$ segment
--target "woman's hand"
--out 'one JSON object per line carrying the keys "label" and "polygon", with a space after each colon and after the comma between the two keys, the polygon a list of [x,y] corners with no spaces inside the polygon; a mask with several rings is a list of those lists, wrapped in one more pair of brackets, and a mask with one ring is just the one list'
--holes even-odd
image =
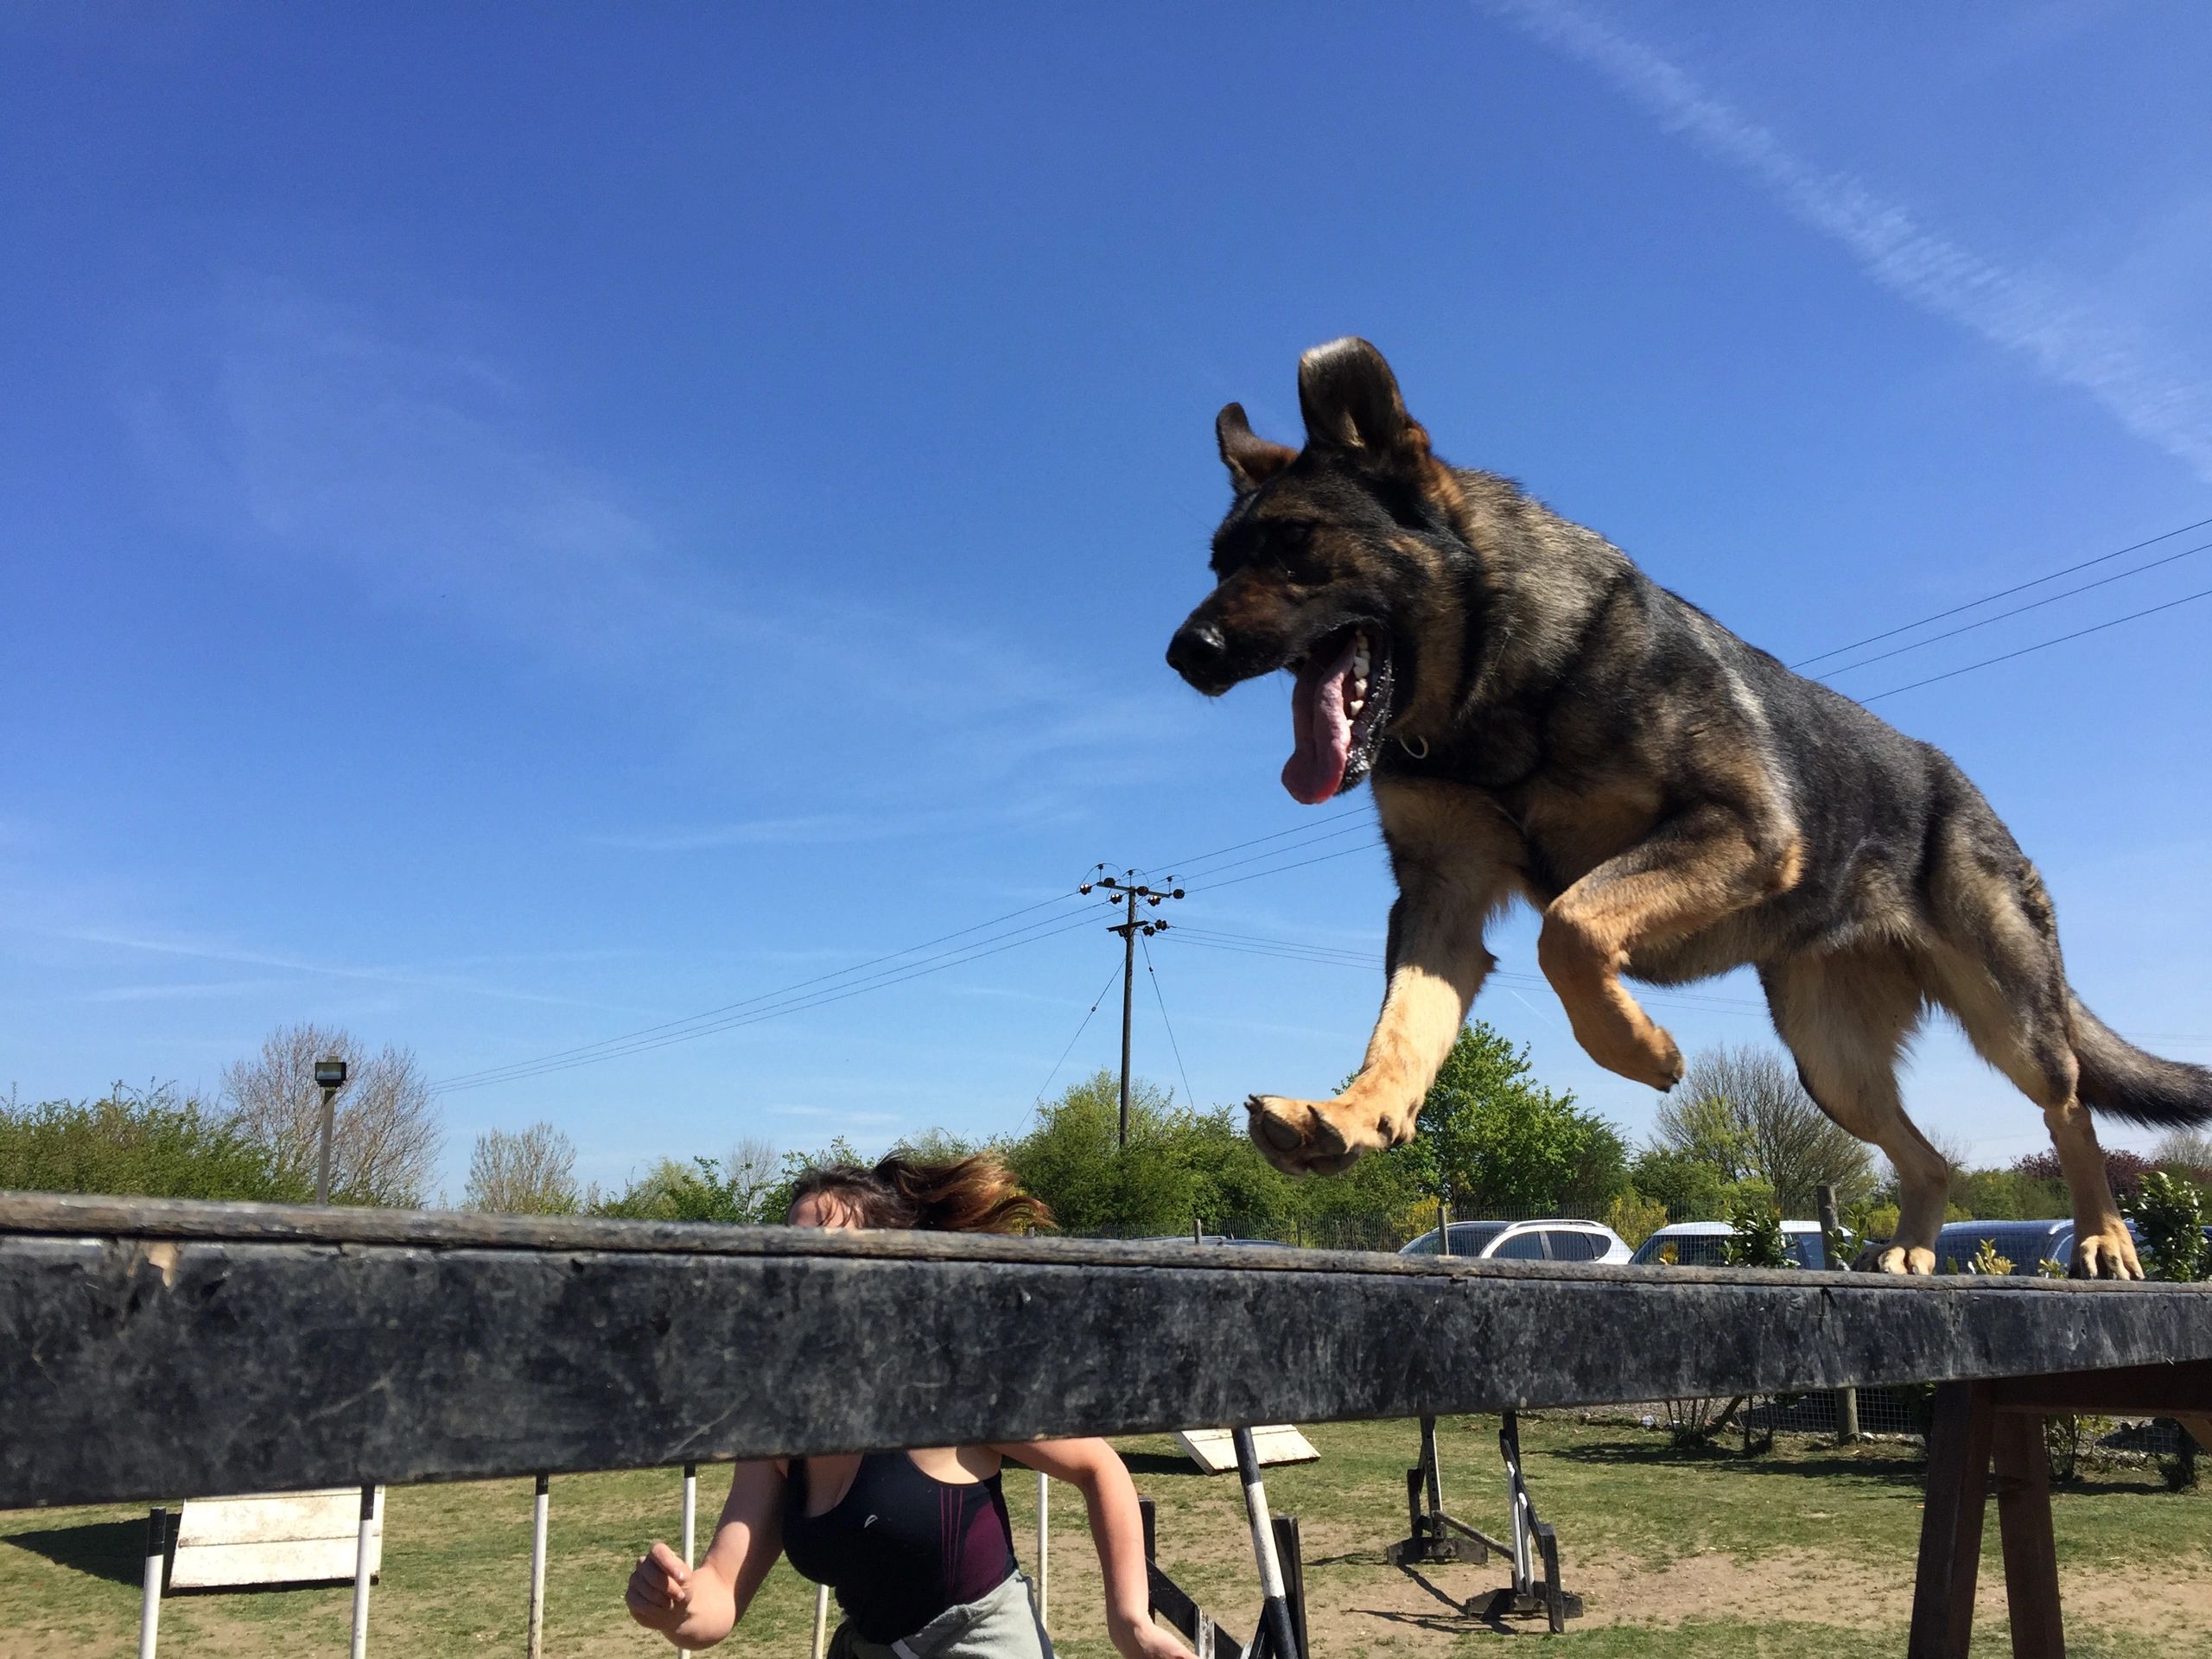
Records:
{"label": "woman's hand", "polygon": [[1109,1619],[1109,1635],[1122,1659],[1192,1659],[1191,1649],[1176,1635],[1147,1618],[1140,1623]]}
{"label": "woman's hand", "polygon": [[666,1544],[657,1540],[633,1568],[626,1592],[626,1604],[632,1618],[644,1627],[666,1634],[676,1631],[690,1612],[691,1572]]}

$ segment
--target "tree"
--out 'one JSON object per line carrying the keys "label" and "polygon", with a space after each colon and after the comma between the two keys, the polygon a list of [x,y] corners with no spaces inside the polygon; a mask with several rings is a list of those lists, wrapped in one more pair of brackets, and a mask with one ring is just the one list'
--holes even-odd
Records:
{"label": "tree", "polygon": [[2181,1173],[2200,1184],[2212,1182],[2212,1134],[2199,1128],[2173,1128],[2163,1135],[2154,1146],[2150,1155],[2152,1162],[2159,1167]]}
{"label": "tree", "polygon": [[1572,1094],[1557,1095],[1535,1080],[1525,1047],[1517,1051],[1501,1033],[1478,1020],[1462,1028],[1420,1109],[1418,1138],[1384,1157],[1401,1158],[1423,1189],[1433,1193],[1447,1179],[1456,1206],[1503,1215],[1541,1213],[1568,1204],[1604,1207],[1626,1182],[1626,1147],[1609,1122],[1575,1106]]}
{"label": "tree", "polygon": [[[2154,1160],[2125,1147],[2105,1150],[2106,1173],[2116,1201],[2124,1205],[2135,1195],[2142,1178],[2156,1167]],[[2012,1171],[2031,1181],[2048,1183],[2056,1191],[2063,1188],[2064,1178],[2056,1148],[2048,1148],[2016,1160]]]}
{"label": "tree", "polygon": [[466,1209],[501,1213],[560,1215],[575,1214],[582,1206],[582,1196],[574,1174],[577,1151],[570,1138],[543,1120],[518,1133],[490,1128],[478,1136],[473,1150],[464,1201]]}
{"label": "tree", "polygon": [[311,1196],[311,1187],[276,1170],[265,1149],[232,1128],[221,1112],[166,1084],[136,1090],[118,1084],[98,1102],[53,1101],[25,1105],[11,1096],[0,1103],[0,1189],[248,1201],[300,1201]]}
{"label": "tree", "polygon": [[1118,1147],[1118,1084],[1114,1073],[1103,1068],[1090,1077],[1071,1084],[1058,1099],[1041,1106],[1033,1128],[1002,1150],[1018,1185],[1050,1207],[1061,1230],[1077,1235],[1142,1236],[1187,1233],[1207,1194],[1182,1145],[1170,1097],[1156,1085],[1138,1078],[1132,1081],[1128,1146]]}
{"label": "tree", "polygon": [[1726,1184],[1755,1179],[1769,1188],[1785,1215],[1810,1216],[1819,1185],[1833,1184],[1845,1204],[1861,1197],[1873,1187],[1873,1161],[1866,1146],[1827,1116],[1805,1091],[1790,1066],[1773,1050],[1747,1046],[1707,1050],[1694,1058],[1682,1081],[1654,1115],[1655,1142],[1660,1149],[1707,1166]]}
{"label": "tree", "polygon": [[1629,1174],[1634,1189],[1662,1207],[1670,1220],[1717,1220],[1725,1217],[1734,1185],[1714,1163],[1690,1153],[1667,1147],[1650,1147],[1637,1154]]}
{"label": "tree", "polygon": [[319,1150],[321,1095],[312,1077],[316,1060],[332,1054],[347,1062],[350,1079],[335,1101],[331,1195],[334,1202],[384,1205],[419,1205],[442,1141],[437,1104],[411,1051],[388,1046],[372,1057],[349,1032],[302,1023],[279,1028],[265,1040],[257,1057],[226,1066],[222,1078],[230,1127],[266,1150],[276,1170],[288,1181],[303,1181],[311,1192]]}

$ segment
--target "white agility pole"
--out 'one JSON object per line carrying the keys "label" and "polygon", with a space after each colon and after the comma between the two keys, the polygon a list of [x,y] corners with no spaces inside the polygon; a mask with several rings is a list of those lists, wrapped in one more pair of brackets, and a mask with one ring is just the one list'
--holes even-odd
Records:
{"label": "white agility pole", "polygon": [[827,1647],[829,1589],[826,1585],[817,1585],[816,1590],[811,1641],[811,1659],[825,1659]]}
{"label": "white agility pole", "polygon": [[[687,1569],[696,1565],[695,1558],[697,1474],[696,1462],[687,1461],[683,1465],[681,1526],[682,1542],[681,1555]],[[678,1653],[685,1652],[680,1643],[671,1643]]]}
{"label": "white agility pole", "polygon": [[143,1594],[138,1648],[139,1659],[155,1659],[156,1646],[166,1537],[167,1509],[155,1506],[149,1512],[143,1579]]}
{"label": "white agility pole", "polygon": [[1049,1548],[1048,1514],[1050,1479],[1040,1471],[1037,1477],[1037,1613],[1039,1624],[1049,1630]]}
{"label": "white agility pole", "polygon": [[365,1659],[373,1530],[375,1524],[375,1484],[363,1485],[358,1531],[350,1649],[351,1659]]}
{"label": "white agility pole", "polygon": [[540,1659],[543,1653],[543,1624],[550,1499],[550,1476],[542,1473],[536,1478],[534,1489],[533,1524],[526,1648],[527,1659]]}
{"label": "white agility pole", "polygon": [[1255,1632],[1252,1648],[1273,1647],[1272,1659],[1304,1659],[1298,1650],[1288,1607],[1287,1586],[1274,1540],[1271,1516],[1265,1494],[1254,1440],[1249,1427],[1233,1428],[1232,1435],[1263,1596],[1261,1630]]}

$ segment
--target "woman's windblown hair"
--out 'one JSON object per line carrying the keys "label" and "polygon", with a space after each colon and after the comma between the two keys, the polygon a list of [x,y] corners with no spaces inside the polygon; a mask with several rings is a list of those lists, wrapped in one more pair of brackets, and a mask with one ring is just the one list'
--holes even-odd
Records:
{"label": "woman's windblown hair", "polygon": [[921,1162],[894,1151],[870,1169],[855,1165],[818,1166],[807,1170],[793,1185],[791,1202],[820,1195],[840,1205],[864,1227],[965,1232],[1023,1233],[1052,1224],[1051,1212],[1044,1204],[1020,1191],[1003,1162],[995,1154],[982,1153],[950,1162]]}

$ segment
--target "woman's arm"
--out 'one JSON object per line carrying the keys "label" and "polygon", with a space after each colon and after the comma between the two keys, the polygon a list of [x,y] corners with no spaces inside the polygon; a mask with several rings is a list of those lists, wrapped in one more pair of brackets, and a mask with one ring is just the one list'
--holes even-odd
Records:
{"label": "woman's arm", "polygon": [[785,1476],[772,1461],[737,1463],[730,1491],[705,1557],[696,1568],[687,1568],[673,1550],[658,1540],[632,1571],[625,1599],[636,1622],[665,1635],[685,1649],[697,1650],[720,1643],[741,1620],[763,1580],[782,1553],[781,1524]]}
{"label": "woman's arm", "polygon": [[1123,1659],[1188,1659],[1189,1649],[1152,1620],[1139,1503],[1135,1486],[1119,1455],[1103,1438],[997,1445],[999,1453],[1077,1487],[1084,1496],[1090,1525],[1103,1569],[1109,1637]]}

